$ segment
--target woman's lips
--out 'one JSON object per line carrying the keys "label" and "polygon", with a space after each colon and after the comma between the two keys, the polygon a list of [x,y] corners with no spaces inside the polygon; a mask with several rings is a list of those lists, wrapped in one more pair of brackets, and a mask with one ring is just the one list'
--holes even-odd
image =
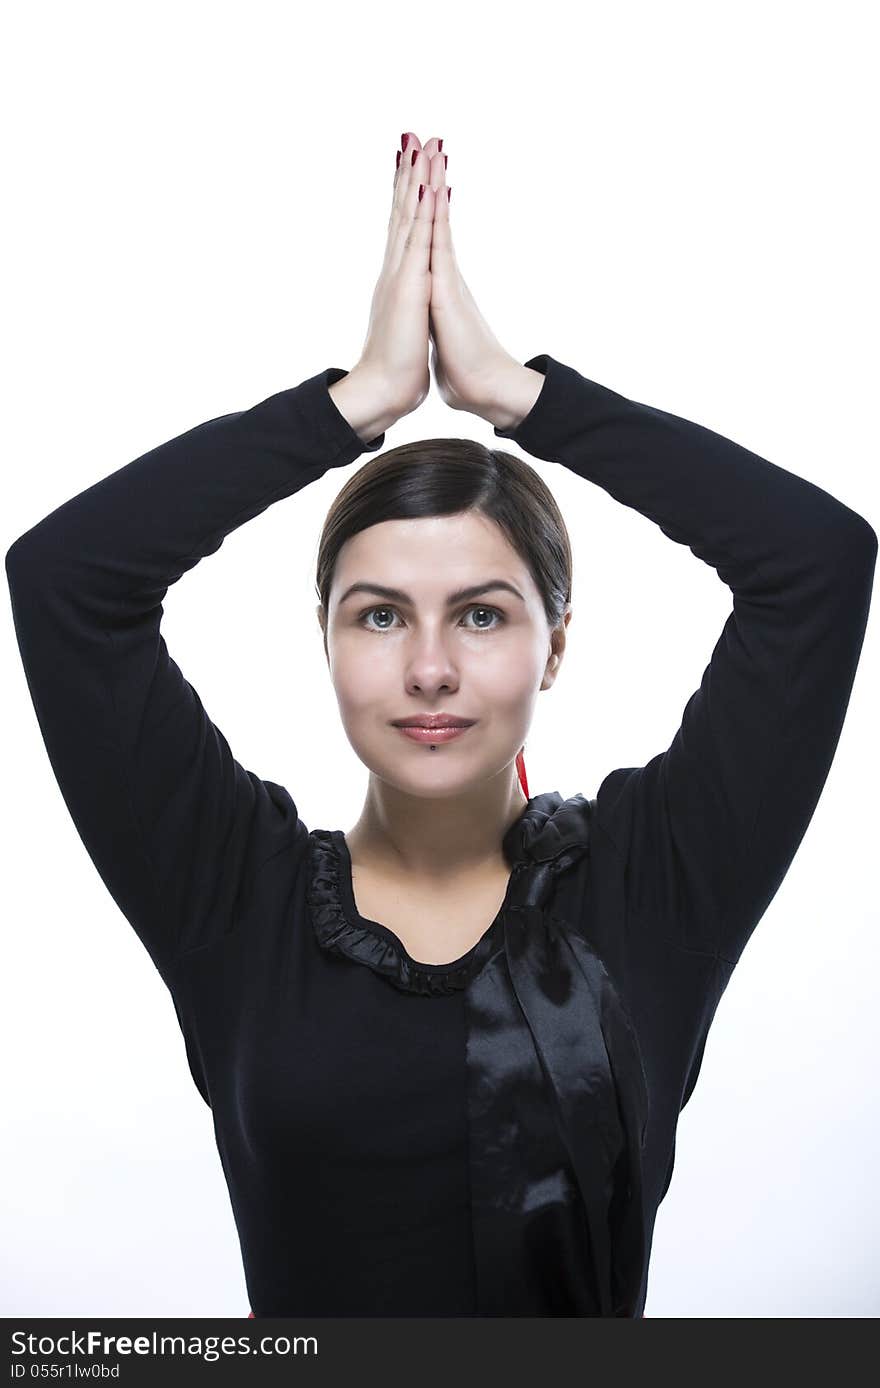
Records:
{"label": "woman's lips", "polygon": [[438,743],[450,741],[469,730],[474,724],[462,726],[450,727],[426,728],[414,726],[402,726],[397,729],[414,741],[424,743]]}

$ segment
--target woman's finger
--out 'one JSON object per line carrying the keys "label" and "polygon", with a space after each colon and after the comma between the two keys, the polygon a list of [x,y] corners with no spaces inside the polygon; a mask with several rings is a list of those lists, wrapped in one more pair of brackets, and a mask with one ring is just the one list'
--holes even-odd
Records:
{"label": "woman's finger", "polygon": [[398,151],[398,159],[394,179],[394,187],[391,211],[389,219],[389,230],[404,201],[407,189],[411,182],[413,153],[421,148],[419,138],[412,132],[405,132],[401,137],[401,145],[406,147]]}
{"label": "woman's finger", "polygon": [[[415,201],[413,218],[409,234],[404,241],[402,261],[402,268],[416,275],[425,276],[429,275],[433,214],[435,195],[426,172],[423,182],[416,178],[414,185]],[[415,172],[419,170],[420,159],[415,166]]]}
{"label": "woman's finger", "polygon": [[[413,149],[408,170],[400,179],[397,212],[389,237],[389,257],[392,270],[399,268],[405,256],[417,245],[421,245],[423,240],[414,224],[419,217],[424,217],[424,212],[420,213],[419,186],[428,184],[430,162],[420,146]],[[427,226],[427,244],[422,248],[428,261],[430,253],[430,220]],[[404,154],[401,164],[408,157]]]}
{"label": "woman's finger", "polygon": [[[446,169],[448,162],[448,155],[439,150],[431,153],[430,166],[430,177],[432,186],[436,189],[441,187],[445,188],[446,180]],[[426,152],[428,152],[428,146],[425,146]]]}
{"label": "woman's finger", "polygon": [[443,281],[449,284],[454,266],[454,255],[451,237],[449,213],[451,186],[446,181],[446,157],[442,154],[432,159],[432,177],[435,187],[430,258],[430,269],[432,276],[432,306],[439,306]]}
{"label": "woman's finger", "polygon": [[407,148],[402,152],[395,176],[395,186],[391,214],[389,221],[389,238],[386,250],[386,259],[390,259],[395,265],[399,263],[401,234],[401,227],[411,221],[413,213],[412,197],[411,193],[413,182],[418,180],[418,171],[414,165],[417,159],[420,167],[423,162],[422,148],[417,136],[409,132],[402,138]]}
{"label": "woman's finger", "polygon": [[414,151],[421,149],[421,144],[417,135],[412,132],[405,132],[401,139],[401,148],[398,152],[395,179],[396,183],[400,180],[400,176],[408,174],[412,165],[412,158]]}
{"label": "woman's finger", "polygon": [[392,202],[388,224],[388,241],[386,245],[386,263],[395,253],[396,232],[409,187],[412,181],[412,160],[414,153],[421,148],[419,138],[412,132],[405,132],[401,137],[401,145],[406,147],[398,150],[398,160],[395,172]]}

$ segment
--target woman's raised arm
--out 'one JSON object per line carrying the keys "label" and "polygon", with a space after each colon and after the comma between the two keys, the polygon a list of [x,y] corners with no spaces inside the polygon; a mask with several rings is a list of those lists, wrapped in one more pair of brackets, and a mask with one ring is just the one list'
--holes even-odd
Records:
{"label": "woman's raised arm", "polygon": [[558,462],[655,522],[670,539],[690,547],[732,590],[733,608],[672,743],[643,767],[615,769],[597,790],[597,828],[614,843],[625,872],[628,921],[689,949],[710,954],[732,968],[787,872],[817,804],[839,740],[867,624],[878,542],[870,523],[825,491],[701,425],[620,395],[544,353],[521,364],[496,340],[463,279],[452,243],[448,198],[443,198],[444,165],[431,166],[435,195],[431,255],[431,363],[443,400],[491,422],[494,433],[544,460]]}
{"label": "woman's raised arm", "polygon": [[422,183],[440,163],[436,138],[423,150],[414,137],[411,153],[396,163],[385,255],[373,293],[365,345],[352,372],[333,367],[244,411],[215,418],[145,454],[67,502],[14,542],[5,556],[16,632],[34,706],[57,780],[84,844],[109,890],[164,974],[179,954],[215,939],[232,926],[242,887],[279,844],[308,835],[288,791],[242,768],[168,651],[159,629],[166,589],[203,558],[217,550],[228,533],[329,470],[383,447],[386,428],[421,404],[429,388],[428,319],[433,191]]}
{"label": "woman's raised arm", "polygon": [[[643,767],[615,769],[604,778],[597,795],[598,829],[610,836],[626,866],[629,916],[686,947],[718,955],[732,967],[783,880],[815,810],[836,750],[862,647],[869,610],[878,540],[867,520],[814,484],[696,423],[620,395],[543,353],[512,370],[486,417],[517,417],[524,400],[529,411],[512,427],[493,430],[541,459],[558,462],[655,522],[672,541],[686,545],[732,589],[733,607],[671,744]],[[535,370],[546,377],[536,397],[532,383]]]}
{"label": "woman's raised arm", "polygon": [[[178,953],[221,935],[233,923],[238,895],[245,882],[279,843],[306,832],[287,790],[241,767],[173,658],[160,631],[166,589],[203,558],[217,551],[227,534],[328,471],[382,447],[385,434],[364,443],[329,387],[356,374],[330,368],[247,409],[208,421],[141,456],[63,504],[15,541],[5,556],[15,628],[27,681],[49,758],[71,816],[102,879],[164,976]],[[384,414],[377,400],[374,420]]]}

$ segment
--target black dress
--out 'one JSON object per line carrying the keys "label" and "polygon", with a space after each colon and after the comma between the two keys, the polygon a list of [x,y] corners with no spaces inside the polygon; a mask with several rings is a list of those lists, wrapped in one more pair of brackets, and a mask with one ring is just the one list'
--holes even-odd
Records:
{"label": "black dress", "polygon": [[592,795],[536,794],[503,840],[511,872],[504,904],[474,948],[445,966],[419,964],[387,928],[358,915],[343,831],[307,828],[288,789],[242,767],[168,651],[159,629],[167,587],[220,546],[226,534],[323,474],[383,445],[384,434],[365,446],[336,407],[326,387],[347,373],[332,367],[245,410],[211,420],[145,454],[72,498],[15,541],[6,556],[16,633],[36,714],[59,786],[88,854],[170,990],[195,1085],[209,1107],[240,1241],[249,1299],[256,1316],[641,1316],[655,1216],[673,1171],[677,1117],[694,1088],[714,1011],[745,945],[782,881],[814,812],[839,740],[868,617],[878,538],[868,522],[822,489],[701,426],[611,391],[545,354],[527,362],[547,378],[533,408],[516,430],[494,433],[595,483],[712,566],[733,593],[733,608],[670,745],[643,766],[612,769]]}

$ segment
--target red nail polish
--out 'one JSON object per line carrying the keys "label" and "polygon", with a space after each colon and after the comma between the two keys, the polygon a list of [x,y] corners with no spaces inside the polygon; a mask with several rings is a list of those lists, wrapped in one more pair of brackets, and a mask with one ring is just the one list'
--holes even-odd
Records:
{"label": "red nail polish", "polygon": [[418,200],[421,201],[425,190],[425,185],[420,184],[419,189]]}
{"label": "red nail polish", "polygon": [[419,151],[417,148],[414,148],[412,152],[411,165],[415,164]]}
{"label": "red nail polish", "polygon": [[447,188],[447,198],[448,204],[451,200],[451,184]]}
{"label": "red nail polish", "polygon": [[443,144],[443,140],[439,138],[438,143],[438,152],[442,151]]}
{"label": "red nail polish", "polygon": [[444,155],[444,169],[448,167],[448,155]]}
{"label": "red nail polish", "polygon": [[408,132],[401,135],[401,144],[402,152],[405,152],[409,138]]}
{"label": "red nail polish", "polygon": [[402,155],[402,153],[399,149],[396,154],[396,169],[400,168],[399,167]]}

